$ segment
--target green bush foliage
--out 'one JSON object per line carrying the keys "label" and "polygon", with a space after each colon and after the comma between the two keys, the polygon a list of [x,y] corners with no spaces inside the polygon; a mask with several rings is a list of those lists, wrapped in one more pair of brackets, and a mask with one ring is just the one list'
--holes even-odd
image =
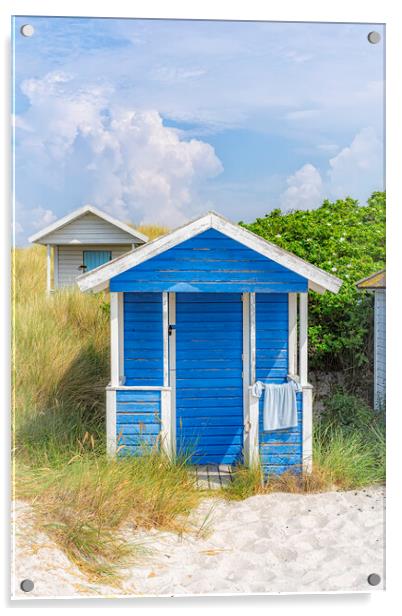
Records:
{"label": "green bush foliage", "polygon": [[324,426],[336,426],[340,428],[344,431],[360,431],[365,434],[371,427],[383,424],[384,413],[380,412],[376,413],[366,402],[359,397],[348,393],[339,388],[326,401],[324,410],[320,416],[320,423]]}
{"label": "green bush foliage", "polygon": [[241,223],[244,227],[342,279],[343,283],[338,294],[326,293],[322,296],[311,292],[309,306],[309,340],[311,367],[322,369],[349,369],[352,376],[369,362],[372,350],[372,296],[357,290],[355,285],[358,280],[385,267],[385,192],[374,192],[365,206],[350,198],[331,202],[326,199],[318,209],[305,211],[298,210],[284,213],[277,209],[249,224]]}

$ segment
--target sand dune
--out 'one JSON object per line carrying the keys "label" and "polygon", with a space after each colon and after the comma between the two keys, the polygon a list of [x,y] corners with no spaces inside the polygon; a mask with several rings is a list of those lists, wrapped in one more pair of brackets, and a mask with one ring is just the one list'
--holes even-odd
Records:
{"label": "sand dune", "polygon": [[[382,590],[384,577],[383,539],[384,531],[384,489],[376,488],[358,491],[303,495],[279,493],[252,497],[242,502],[227,502],[220,499],[205,499],[194,515],[200,521],[207,517],[207,535],[178,537],[174,534],[157,531],[145,532],[136,537],[152,550],[138,565],[125,571],[122,586],[119,590],[102,584],[91,584],[45,534],[39,533],[33,528],[33,513],[28,504],[16,503],[15,514],[16,542],[16,561],[13,594],[18,598],[59,596],[118,595],[169,595],[286,592],[345,591]],[[27,595],[18,588],[23,578],[31,578],[35,583],[35,589]],[[383,580],[377,587],[371,587],[366,580],[369,573],[378,573]]]}

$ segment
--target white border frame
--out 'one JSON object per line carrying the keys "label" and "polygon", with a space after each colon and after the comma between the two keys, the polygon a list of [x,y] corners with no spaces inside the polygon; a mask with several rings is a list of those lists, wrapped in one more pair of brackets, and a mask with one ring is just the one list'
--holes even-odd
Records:
{"label": "white border frame", "polygon": [[[151,18],[225,19],[327,22],[387,23],[387,187],[389,202],[387,233],[388,259],[387,272],[389,287],[396,290],[400,283],[399,260],[402,211],[397,204],[402,202],[399,153],[402,136],[402,125],[399,120],[402,106],[402,82],[400,78],[400,42],[402,38],[402,23],[398,4],[389,0],[378,3],[368,3],[362,0],[340,0],[336,3],[318,3],[314,0],[305,0],[301,3],[294,0],[268,5],[256,0],[250,0],[246,3],[220,3],[210,0],[191,5],[181,0],[171,0],[168,6],[159,0],[151,0],[145,4],[129,4],[124,0],[90,6],[80,0],[59,0],[57,4],[50,0],[19,0],[18,7],[12,0],[4,0],[1,6],[0,31],[4,50],[9,46],[9,19],[17,11],[21,15],[124,17]],[[390,412],[388,420],[387,455],[388,464],[387,479],[387,535],[395,539],[387,544],[387,592],[367,592],[348,594],[342,592],[312,592],[310,596],[285,596],[293,593],[282,592],[280,597],[271,599],[285,616],[294,614],[294,610],[303,605],[311,615],[320,615],[325,608],[329,616],[338,614],[339,610],[352,608],[355,615],[378,616],[379,611],[392,610],[400,595],[400,551],[398,538],[401,532],[402,499],[398,469],[402,415]],[[400,349],[402,345],[402,331],[400,327],[400,309],[397,292],[391,293],[387,307],[387,398],[390,408],[398,408],[400,395],[398,386]],[[8,118],[9,104],[9,55],[5,54],[2,66],[1,83],[5,84],[2,94],[3,121],[2,180],[4,203],[8,203],[10,198],[10,130]],[[2,280],[7,293],[10,271],[9,230],[12,226],[9,209],[5,206],[2,210],[3,221],[2,264]],[[1,366],[3,401],[4,407],[8,408],[10,404],[9,372],[10,368],[9,345],[5,343]],[[92,608],[99,609],[99,597],[74,597],[74,607],[78,614]],[[2,321],[1,338],[5,341],[10,340],[10,305],[4,300],[2,307]],[[266,613],[266,604],[256,596],[243,597],[244,606],[253,609],[256,615]],[[179,601],[196,614],[205,613],[205,606],[199,598],[184,597]],[[3,519],[9,518],[8,495],[8,472],[3,472]],[[5,428],[3,446],[3,469],[9,468],[9,433]],[[11,606],[5,595],[2,603],[6,611],[11,610],[16,614],[25,612],[24,606]],[[177,605],[158,598],[167,614],[177,614]],[[55,604],[51,598],[35,600],[38,609]],[[3,544],[9,545],[9,525],[3,524]],[[9,563],[4,558],[1,571],[5,580],[9,575]],[[222,601],[211,596],[208,601],[218,608]],[[226,597],[224,601],[240,601]]]}

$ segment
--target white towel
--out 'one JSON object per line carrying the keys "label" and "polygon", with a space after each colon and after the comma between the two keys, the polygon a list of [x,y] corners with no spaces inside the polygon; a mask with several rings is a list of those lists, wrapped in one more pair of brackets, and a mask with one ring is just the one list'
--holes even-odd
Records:
{"label": "white towel", "polygon": [[253,387],[253,395],[259,398],[264,390],[263,419],[263,427],[264,431],[280,430],[297,426],[297,408],[296,391],[300,391],[300,386],[293,381],[282,384],[268,384],[257,381]]}

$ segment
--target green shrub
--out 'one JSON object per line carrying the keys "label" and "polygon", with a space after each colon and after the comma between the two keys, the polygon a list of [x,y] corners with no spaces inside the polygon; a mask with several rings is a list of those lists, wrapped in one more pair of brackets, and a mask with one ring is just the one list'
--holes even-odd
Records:
{"label": "green shrub", "polygon": [[309,347],[311,367],[322,370],[331,369],[349,369],[352,379],[358,375],[361,379],[362,369],[372,360],[372,336],[373,302],[370,294],[358,291],[355,285],[358,280],[385,267],[385,193],[375,192],[365,205],[359,205],[357,201],[349,198],[332,203],[326,199],[322,206],[314,210],[283,213],[278,209],[250,224],[241,223],[248,229],[342,279],[343,283],[338,294],[326,293],[321,295],[311,292],[309,302]]}
{"label": "green shrub", "polygon": [[324,410],[320,417],[320,424],[326,426],[330,425],[344,430],[357,431],[363,431],[381,421],[384,414],[376,414],[374,410],[363,400],[357,396],[347,393],[339,388],[335,393],[326,400]]}

